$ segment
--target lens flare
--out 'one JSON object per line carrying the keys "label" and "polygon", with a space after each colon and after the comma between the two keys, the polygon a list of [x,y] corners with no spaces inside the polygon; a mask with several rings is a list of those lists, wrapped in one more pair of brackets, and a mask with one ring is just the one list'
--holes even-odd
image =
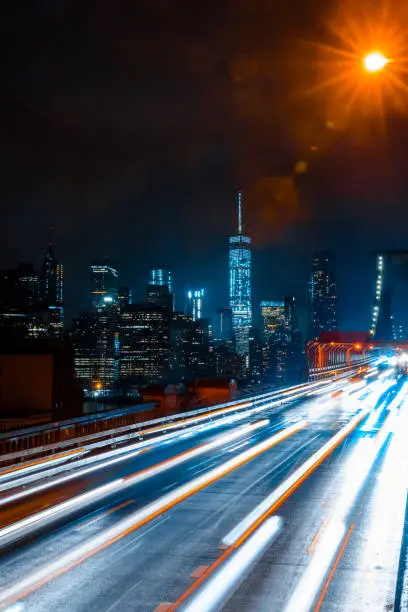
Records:
{"label": "lens flare", "polygon": [[389,59],[386,58],[382,53],[378,52],[372,52],[365,56],[363,60],[364,65],[365,69],[369,72],[376,72],[380,71],[389,63]]}
{"label": "lens flare", "polygon": [[[326,19],[327,34],[324,40],[312,42],[316,55],[316,83],[305,92],[319,100],[325,109],[325,119],[338,130],[353,128],[354,132],[369,130],[371,126],[378,124],[385,128],[384,119],[390,109],[405,114],[408,108],[408,32],[404,25],[406,21],[405,14],[381,10],[382,3],[358,5],[350,0],[344,0],[340,9]],[[375,124],[363,120],[368,118],[376,119]]]}

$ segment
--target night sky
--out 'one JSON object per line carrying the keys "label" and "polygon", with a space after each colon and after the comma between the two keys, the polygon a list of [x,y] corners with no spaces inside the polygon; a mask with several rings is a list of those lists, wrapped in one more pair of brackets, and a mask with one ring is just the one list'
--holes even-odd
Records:
{"label": "night sky", "polygon": [[[34,0],[12,4],[4,18],[8,62],[2,79],[6,89],[6,110],[2,112],[3,222],[0,226],[0,261],[3,268],[24,261],[38,262],[46,246],[50,226],[57,256],[65,266],[67,311],[70,316],[86,305],[87,265],[106,256],[120,269],[122,283],[132,285],[136,297],[142,298],[150,267],[167,264],[173,271],[180,310],[184,307],[181,294],[189,285],[206,287],[209,297],[208,315],[228,302],[227,237],[235,229],[236,191],[243,189],[246,230],[254,237],[253,288],[255,309],[261,299],[282,299],[285,294],[295,294],[301,305],[305,303],[308,266],[312,249],[329,248],[337,251],[339,270],[340,322],[343,329],[368,329],[375,271],[371,251],[377,248],[408,248],[408,158],[407,99],[396,107],[387,106],[382,120],[348,110],[349,95],[342,96],[341,87],[316,88],[324,70],[339,71],[337,64],[327,65],[319,43],[343,46],[333,33],[340,6],[330,0],[218,0],[214,3],[173,0]],[[364,20],[363,3],[359,3],[357,22]],[[397,4],[399,25],[408,23]]]}

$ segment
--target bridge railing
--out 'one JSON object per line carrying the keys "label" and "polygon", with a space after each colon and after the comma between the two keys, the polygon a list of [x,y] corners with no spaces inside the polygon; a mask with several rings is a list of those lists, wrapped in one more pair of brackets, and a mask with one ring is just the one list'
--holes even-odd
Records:
{"label": "bridge railing", "polygon": [[[144,405],[150,410],[141,412],[141,404],[133,408],[134,412],[130,414],[131,406],[125,410],[114,411],[116,417],[123,417],[127,415],[137,422],[117,423],[114,427],[111,420],[111,427],[107,427],[109,415],[101,413],[45,425],[37,426],[17,431],[12,434],[0,434],[0,465],[5,465],[15,461],[23,462],[38,456],[62,452],[74,447],[92,444],[94,447],[117,443],[119,435],[121,442],[134,437],[143,430],[164,426],[171,423],[175,423],[191,417],[214,413],[225,408],[236,406],[237,410],[266,400],[281,395],[284,389],[276,389],[263,393],[242,395],[227,402],[207,406],[192,410],[148,419],[141,417],[156,414],[156,404]],[[297,392],[309,383],[302,383],[284,390],[289,391]]]}

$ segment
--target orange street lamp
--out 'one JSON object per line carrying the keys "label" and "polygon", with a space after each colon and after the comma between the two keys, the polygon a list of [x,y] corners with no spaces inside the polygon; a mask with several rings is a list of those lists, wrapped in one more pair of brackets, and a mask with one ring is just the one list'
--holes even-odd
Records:
{"label": "orange street lamp", "polygon": [[375,51],[370,53],[363,58],[363,62],[365,70],[372,73],[381,71],[389,62],[390,60],[385,57],[381,52]]}

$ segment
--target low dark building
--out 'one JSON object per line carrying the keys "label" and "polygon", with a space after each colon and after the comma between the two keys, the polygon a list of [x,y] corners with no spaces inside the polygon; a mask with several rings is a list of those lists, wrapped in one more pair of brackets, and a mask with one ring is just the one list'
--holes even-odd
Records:
{"label": "low dark building", "polygon": [[19,419],[36,415],[45,414],[49,415],[49,420],[55,420],[74,417],[82,414],[83,394],[74,377],[74,364],[71,346],[62,342],[50,342],[37,340],[11,346],[0,346],[0,419]]}

